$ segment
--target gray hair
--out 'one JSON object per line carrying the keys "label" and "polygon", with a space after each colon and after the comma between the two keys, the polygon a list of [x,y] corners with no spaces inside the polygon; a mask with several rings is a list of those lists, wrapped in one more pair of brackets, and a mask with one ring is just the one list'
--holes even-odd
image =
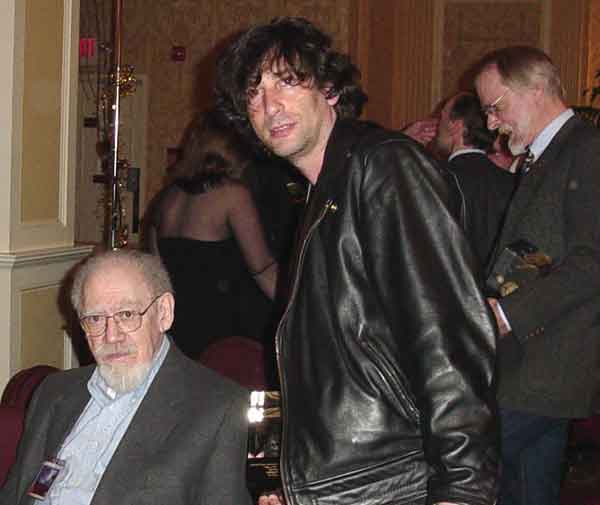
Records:
{"label": "gray hair", "polygon": [[135,270],[140,273],[153,298],[165,292],[173,293],[173,289],[169,274],[158,256],[136,250],[124,249],[106,251],[94,254],[87,258],[77,269],[73,281],[71,296],[71,301],[77,313],[80,313],[83,292],[83,288],[89,276],[109,266],[124,266]]}
{"label": "gray hair", "polygon": [[561,99],[564,97],[564,90],[561,84],[559,71],[547,54],[538,48],[526,46],[513,46],[504,48],[491,52],[482,59],[478,67],[477,77],[490,68],[495,68],[499,73],[503,83],[507,86],[514,89],[532,88],[540,85],[548,95]]}

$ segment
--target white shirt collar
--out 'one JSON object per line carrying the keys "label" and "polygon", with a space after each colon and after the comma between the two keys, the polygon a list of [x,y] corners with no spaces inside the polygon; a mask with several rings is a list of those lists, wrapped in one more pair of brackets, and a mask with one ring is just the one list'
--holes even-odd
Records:
{"label": "white shirt collar", "polygon": [[538,161],[537,160],[548,146],[554,137],[566,122],[574,115],[574,111],[570,107],[560,114],[547,125],[535,138],[529,147],[534,156],[534,161]]}
{"label": "white shirt collar", "polygon": [[476,153],[486,155],[486,153],[484,150],[475,148],[464,148],[455,151],[449,156],[448,161],[450,161],[456,157],[463,154]]}

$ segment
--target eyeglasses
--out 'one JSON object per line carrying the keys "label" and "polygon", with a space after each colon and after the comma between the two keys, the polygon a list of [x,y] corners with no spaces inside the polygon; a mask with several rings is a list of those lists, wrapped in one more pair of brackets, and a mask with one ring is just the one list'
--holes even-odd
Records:
{"label": "eyeglasses", "polygon": [[491,114],[497,114],[499,111],[498,106],[507,94],[510,88],[509,88],[500,96],[490,104],[482,107],[482,112],[487,116]]}
{"label": "eyeglasses", "polygon": [[125,310],[119,311],[111,315],[99,315],[93,314],[80,318],[80,324],[88,337],[100,337],[106,333],[108,323],[108,319],[112,318],[117,327],[122,331],[126,333],[130,333],[139,329],[142,324],[143,317],[151,307],[164,293],[155,297],[145,309],[141,311],[129,310]]}

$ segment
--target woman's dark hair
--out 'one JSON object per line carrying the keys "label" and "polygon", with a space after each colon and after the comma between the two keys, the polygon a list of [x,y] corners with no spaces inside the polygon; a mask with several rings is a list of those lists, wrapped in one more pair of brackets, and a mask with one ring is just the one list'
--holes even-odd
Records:
{"label": "woman's dark hair", "polygon": [[246,144],[239,134],[234,130],[223,115],[214,109],[210,109],[194,120],[188,128],[183,140],[181,158],[175,166],[175,176],[179,186],[191,192],[197,192],[222,183],[226,180],[238,180],[242,178],[244,169],[249,161]]}
{"label": "woman's dark hair", "polygon": [[217,106],[229,120],[233,122],[244,136],[255,143],[259,142],[253,131],[248,119],[247,106],[248,90],[260,82],[263,70],[266,68],[276,73],[291,73],[300,85],[313,85],[322,91],[327,98],[338,97],[338,101],[334,107],[339,118],[359,116],[367,97],[361,88],[359,82],[360,73],[347,56],[332,50],[330,37],[322,32],[306,19],[290,17],[275,18],[268,24],[258,25],[245,32],[223,52],[218,62],[216,84]]}

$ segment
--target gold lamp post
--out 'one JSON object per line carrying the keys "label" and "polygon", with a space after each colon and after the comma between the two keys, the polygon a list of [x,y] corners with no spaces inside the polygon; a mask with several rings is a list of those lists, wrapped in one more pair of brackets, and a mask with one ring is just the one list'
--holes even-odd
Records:
{"label": "gold lamp post", "polygon": [[108,221],[107,246],[112,249],[117,249],[127,245],[128,235],[127,226],[124,222],[124,212],[122,202],[122,193],[130,163],[125,158],[121,157],[119,152],[120,140],[120,112],[121,98],[134,92],[136,83],[132,66],[122,65],[122,37],[123,15],[123,0],[114,0],[114,31],[113,70],[108,84],[111,89],[106,95],[106,100],[110,105],[110,154],[108,176],[108,181],[110,198],[108,204]]}

